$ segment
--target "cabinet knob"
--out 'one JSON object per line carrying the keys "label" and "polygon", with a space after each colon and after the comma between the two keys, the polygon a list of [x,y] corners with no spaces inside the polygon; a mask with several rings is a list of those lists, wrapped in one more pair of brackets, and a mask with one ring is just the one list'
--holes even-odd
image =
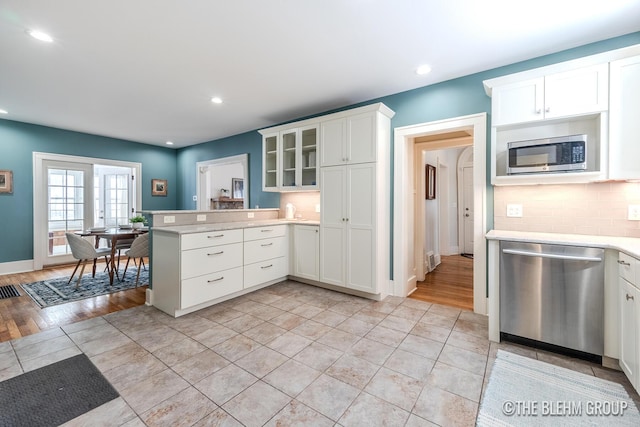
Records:
{"label": "cabinet knob", "polygon": [[626,293],[626,298],[627,302],[629,300],[634,300],[634,296],[627,294]]}
{"label": "cabinet knob", "polygon": [[540,109],[538,109],[534,112],[537,114],[541,114],[542,112],[542,110]]}
{"label": "cabinet knob", "polygon": [[618,262],[617,260],[618,264],[626,266],[630,266],[630,263],[626,262],[622,260],[618,260]]}
{"label": "cabinet knob", "polygon": [[546,107],[545,110],[545,112],[549,112],[550,111],[550,107]]}

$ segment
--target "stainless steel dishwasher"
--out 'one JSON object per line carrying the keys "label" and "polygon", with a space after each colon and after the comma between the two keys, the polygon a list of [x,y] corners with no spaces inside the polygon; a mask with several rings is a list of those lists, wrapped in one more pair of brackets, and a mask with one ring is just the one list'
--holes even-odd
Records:
{"label": "stainless steel dishwasher", "polygon": [[604,250],[597,248],[501,241],[500,246],[500,330],[503,338],[523,338],[575,351],[567,353],[579,355],[583,353],[602,356],[604,343]]}

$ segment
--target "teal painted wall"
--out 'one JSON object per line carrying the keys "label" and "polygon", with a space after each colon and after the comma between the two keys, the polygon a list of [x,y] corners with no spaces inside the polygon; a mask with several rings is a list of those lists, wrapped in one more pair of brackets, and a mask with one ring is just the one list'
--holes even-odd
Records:
{"label": "teal painted wall", "polygon": [[[13,170],[13,194],[0,194],[0,223],[3,224],[0,233],[0,263],[33,259],[33,152],[41,152],[137,162],[142,163],[142,209],[152,210],[167,209],[176,209],[177,204],[176,177],[176,151],[171,149],[53,128],[0,119],[0,170]],[[168,197],[151,197],[151,182],[152,178],[168,179]]]}

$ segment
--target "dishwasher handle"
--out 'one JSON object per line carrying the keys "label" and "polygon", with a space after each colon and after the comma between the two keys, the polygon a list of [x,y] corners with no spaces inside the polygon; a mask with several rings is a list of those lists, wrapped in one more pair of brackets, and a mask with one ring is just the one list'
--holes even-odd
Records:
{"label": "dishwasher handle", "polygon": [[541,253],[525,251],[510,249],[503,249],[503,253],[507,254],[534,257],[553,259],[564,260],[579,261],[600,262],[603,260],[599,257],[580,256],[566,255],[561,255],[546,253]]}

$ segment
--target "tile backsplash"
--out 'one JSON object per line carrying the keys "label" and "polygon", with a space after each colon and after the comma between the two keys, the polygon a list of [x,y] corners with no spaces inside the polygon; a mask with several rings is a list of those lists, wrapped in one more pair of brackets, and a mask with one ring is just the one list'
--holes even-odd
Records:
{"label": "tile backsplash", "polygon": [[[640,237],[640,221],[628,221],[628,205],[640,205],[640,183],[616,182],[561,185],[505,186],[494,187],[494,230],[546,232],[629,237]],[[519,218],[506,217],[507,204],[521,204],[523,211],[523,216]]]}
{"label": "tile backsplash", "polygon": [[309,220],[320,220],[320,213],[316,211],[316,205],[320,205],[320,191],[314,192],[299,192],[281,193],[280,200],[280,218],[285,218],[285,208],[287,203],[292,203],[296,209],[296,214],[301,216],[298,218]]}

